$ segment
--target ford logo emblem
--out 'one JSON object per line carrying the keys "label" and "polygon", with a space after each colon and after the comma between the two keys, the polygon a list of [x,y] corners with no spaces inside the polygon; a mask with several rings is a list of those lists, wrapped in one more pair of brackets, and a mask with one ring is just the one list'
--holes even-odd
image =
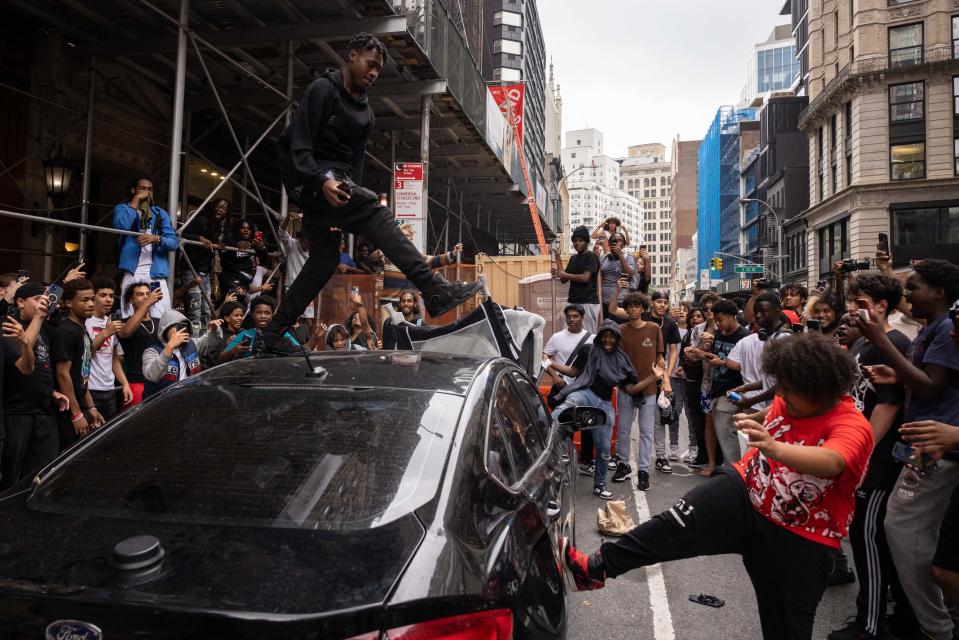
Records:
{"label": "ford logo emblem", "polygon": [[46,640],[102,640],[102,631],[95,625],[85,622],[74,620],[59,620],[52,623],[46,627],[45,635]]}

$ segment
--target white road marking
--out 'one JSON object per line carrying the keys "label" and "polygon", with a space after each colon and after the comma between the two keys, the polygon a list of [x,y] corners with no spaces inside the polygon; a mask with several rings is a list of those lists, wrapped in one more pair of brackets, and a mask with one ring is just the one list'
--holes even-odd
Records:
{"label": "white road marking", "polygon": [[[650,609],[653,614],[653,628],[655,640],[675,640],[675,634],[672,622],[667,591],[661,563],[645,567],[650,600]],[[629,483],[633,491],[634,502],[638,513],[638,525],[648,520],[651,516],[645,492],[635,488],[635,474]],[[638,434],[638,428],[633,431],[630,464],[638,471],[637,457],[639,449]]]}

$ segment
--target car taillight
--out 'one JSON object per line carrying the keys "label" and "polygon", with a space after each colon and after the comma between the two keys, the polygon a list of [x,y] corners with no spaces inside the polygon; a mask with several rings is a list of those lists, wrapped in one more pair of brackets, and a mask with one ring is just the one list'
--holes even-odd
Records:
{"label": "car taillight", "polygon": [[[512,611],[503,609],[466,614],[419,623],[389,630],[384,636],[390,640],[512,640],[513,636],[512,632],[513,626]],[[355,637],[349,640],[377,640],[378,634],[373,633]]]}

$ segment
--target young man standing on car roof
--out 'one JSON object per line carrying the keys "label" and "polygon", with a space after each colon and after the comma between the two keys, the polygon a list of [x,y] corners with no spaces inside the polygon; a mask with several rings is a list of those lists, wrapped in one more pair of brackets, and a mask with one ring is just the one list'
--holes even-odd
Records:
{"label": "young man standing on car roof", "polygon": [[254,345],[254,350],[300,351],[281,337],[292,326],[330,278],[339,264],[339,232],[330,231],[332,227],[361,235],[374,244],[422,291],[427,310],[434,318],[472,298],[482,288],[480,283],[464,284],[448,282],[433,273],[414,244],[395,226],[393,212],[379,204],[378,194],[361,186],[366,142],[374,125],[373,113],[368,100],[368,91],[378,77],[386,59],[386,46],[372,35],[359,32],[349,43],[345,65],[340,69],[328,70],[306,88],[294,117],[279,139],[279,169],[289,198],[304,211],[302,236],[310,243],[310,255],[283,300],[273,319]]}

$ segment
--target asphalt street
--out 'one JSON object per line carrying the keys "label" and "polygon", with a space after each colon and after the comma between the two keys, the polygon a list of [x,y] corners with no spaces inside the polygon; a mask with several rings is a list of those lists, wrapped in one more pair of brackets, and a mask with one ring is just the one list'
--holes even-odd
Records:
{"label": "asphalt street", "polygon": [[[754,592],[738,555],[723,555],[677,561],[640,569],[608,582],[605,589],[586,592],[571,591],[568,600],[570,616],[568,637],[572,640],[619,640],[635,638],[655,640],[701,640],[717,638],[748,640],[762,638]],[[609,484],[616,500],[624,500],[636,524],[669,508],[686,492],[705,480],[695,470],[673,462],[674,474],[665,474],[651,470],[651,487],[646,493],[635,489],[635,476],[628,482]],[[592,553],[604,540],[597,528],[596,510],[602,507],[603,501],[592,495],[592,479],[580,474],[576,484],[576,544],[583,552]],[[857,584],[829,588],[818,607],[814,639],[824,639],[833,630],[843,626],[847,617],[853,615]],[[726,601],[722,608],[714,608],[691,602],[689,595],[710,594]],[[684,420],[680,438],[684,451],[687,440]],[[634,457],[638,449],[635,428],[632,449]]]}

